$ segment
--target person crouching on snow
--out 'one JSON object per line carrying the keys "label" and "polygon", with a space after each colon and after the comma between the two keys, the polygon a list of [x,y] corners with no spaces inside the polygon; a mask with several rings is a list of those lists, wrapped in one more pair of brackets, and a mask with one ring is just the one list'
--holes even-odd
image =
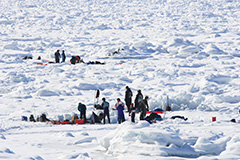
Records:
{"label": "person crouching on snow", "polygon": [[118,114],[118,123],[120,124],[125,121],[124,111],[123,113],[123,111],[125,106],[123,102],[121,102],[120,98],[117,98],[117,103],[115,105],[116,110],[117,108]]}

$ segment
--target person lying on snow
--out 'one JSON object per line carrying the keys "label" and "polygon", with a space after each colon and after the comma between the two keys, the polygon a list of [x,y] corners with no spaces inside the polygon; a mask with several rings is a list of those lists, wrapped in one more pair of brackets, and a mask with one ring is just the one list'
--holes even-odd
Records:
{"label": "person lying on snow", "polygon": [[149,122],[150,124],[155,123],[156,123],[157,120],[160,121],[162,120],[161,116],[156,113],[152,112],[150,115],[145,118],[145,120]]}
{"label": "person lying on snow", "polygon": [[99,64],[104,65],[105,63],[106,62],[94,61],[90,61],[86,64],[90,65],[88,64]]}
{"label": "person lying on snow", "polygon": [[183,116],[172,116],[171,119],[176,119],[177,118],[185,120],[185,121],[189,119],[187,118],[186,118]]}
{"label": "person lying on snow", "polygon": [[123,102],[121,102],[120,98],[117,98],[117,103],[115,105],[116,110],[117,108],[118,114],[118,123],[120,124],[125,121],[124,111],[123,113],[123,111],[125,106]]}
{"label": "person lying on snow", "polygon": [[22,59],[24,60],[29,59],[33,59],[32,56],[26,56]]}

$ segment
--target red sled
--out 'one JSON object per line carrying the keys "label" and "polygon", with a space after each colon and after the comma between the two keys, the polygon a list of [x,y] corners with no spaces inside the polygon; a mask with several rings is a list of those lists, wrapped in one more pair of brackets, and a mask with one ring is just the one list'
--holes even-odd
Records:
{"label": "red sled", "polygon": [[57,125],[63,124],[62,125],[66,124],[70,124],[70,122],[68,121],[50,121],[50,123]]}
{"label": "red sled", "polygon": [[84,119],[75,119],[74,125],[75,124],[84,124]]}
{"label": "red sled", "polygon": [[59,125],[60,124],[70,124],[70,122],[68,121],[64,122],[66,121],[60,121]]}
{"label": "red sled", "polygon": [[147,113],[150,113],[148,114],[152,113],[163,114],[163,111],[147,111]]}

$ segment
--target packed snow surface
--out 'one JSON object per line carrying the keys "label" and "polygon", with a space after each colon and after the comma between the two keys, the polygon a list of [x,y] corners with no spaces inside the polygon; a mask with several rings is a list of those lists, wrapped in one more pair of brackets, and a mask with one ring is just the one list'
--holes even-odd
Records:
{"label": "packed snow surface", "polygon": [[[196,159],[203,160],[210,159],[235,160],[240,159],[240,119],[239,115],[240,103],[240,53],[240,0],[97,0],[40,0],[36,1],[28,0],[0,0],[0,7],[0,153],[0,159],[31,159],[35,160],[70,159],[143,159]],[[105,97],[113,109],[117,98],[124,100],[126,86],[130,87],[133,92],[133,101],[140,88],[144,96],[149,96],[149,105],[151,110],[157,108],[165,109],[168,103],[172,106],[172,111],[161,114],[163,120],[152,124],[139,120],[139,113],[136,117],[136,123],[131,123],[129,115],[125,112],[126,122],[117,125],[117,111],[110,109],[111,124],[57,125],[47,123],[22,121],[22,116],[28,117],[32,114],[36,116],[46,112],[48,119],[59,120],[69,119],[74,113],[79,114],[77,107],[79,101],[87,105],[87,118],[91,115],[92,111],[99,113],[94,108],[96,90],[100,89],[100,98]],[[65,50],[67,58],[65,63],[54,64],[54,54],[57,50]],[[70,64],[70,58],[77,55],[87,63]],[[170,118],[177,115],[187,117],[187,121]],[[104,65],[91,64],[87,65],[88,61],[95,61],[104,62]],[[34,59],[22,60],[26,56],[30,56]],[[216,121],[212,123],[212,117],[216,117]],[[230,122],[234,118],[236,123]],[[36,59],[41,55],[41,60]]]}

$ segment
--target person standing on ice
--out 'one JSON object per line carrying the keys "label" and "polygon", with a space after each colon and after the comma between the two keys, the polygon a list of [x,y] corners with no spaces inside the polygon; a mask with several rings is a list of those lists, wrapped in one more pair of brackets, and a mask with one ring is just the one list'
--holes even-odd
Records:
{"label": "person standing on ice", "polygon": [[63,49],[61,56],[62,58],[62,62],[65,62],[66,57],[65,52]]}
{"label": "person standing on ice", "polygon": [[130,117],[131,110],[130,105],[131,107],[132,99],[132,95],[133,95],[131,90],[127,85],[126,87],[125,98],[125,102],[128,109],[129,115]]}
{"label": "person standing on ice", "polygon": [[78,109],[80,113],[80,119],[82,119],[83,117],[84,121],[85,124],[86,120],[86,105],[85,105],[80,102],[78,106]]}
{"label": "person standing on ice", "polygon": [[121,102],[120,98],[117,98],[117,103],[115,105],[116,110],[117,108],[118,114],[118,123],[120,124],[125,121],[124,111],[123,113],[123,111],[125,106],[123,102]]}
{"label": "person standing on ice", "polygon": [[148,96],[146,96],[139,104],[139,111],[141,112],[140,116],[140,120],[144,120],[146,116],[146,113],[149,109],[148,100]]}
{"label": "person standing on ice", "polygon": [[139,103],[143,100],[143,96],[141,92],[141,90],[136,91],[138,92],[135,99],[134,104],[135,102],[135,108],[138,109],[139,107]]}
{"label": "person standing on ice", "polygon": [[105,98],[102,98],[103,103],[102,101],[102,107],[104,110],[104,116],[103,114],[104,123],[105,125],[105,117],[107,116],[109,124],[110,124],[110,120],[109,111],[109,104],[106,100]]}
{"label": "person standing on ice", "polygon": [[58,49],[55,53],[55,62],[58,63],[60,62],[60,53]]}

